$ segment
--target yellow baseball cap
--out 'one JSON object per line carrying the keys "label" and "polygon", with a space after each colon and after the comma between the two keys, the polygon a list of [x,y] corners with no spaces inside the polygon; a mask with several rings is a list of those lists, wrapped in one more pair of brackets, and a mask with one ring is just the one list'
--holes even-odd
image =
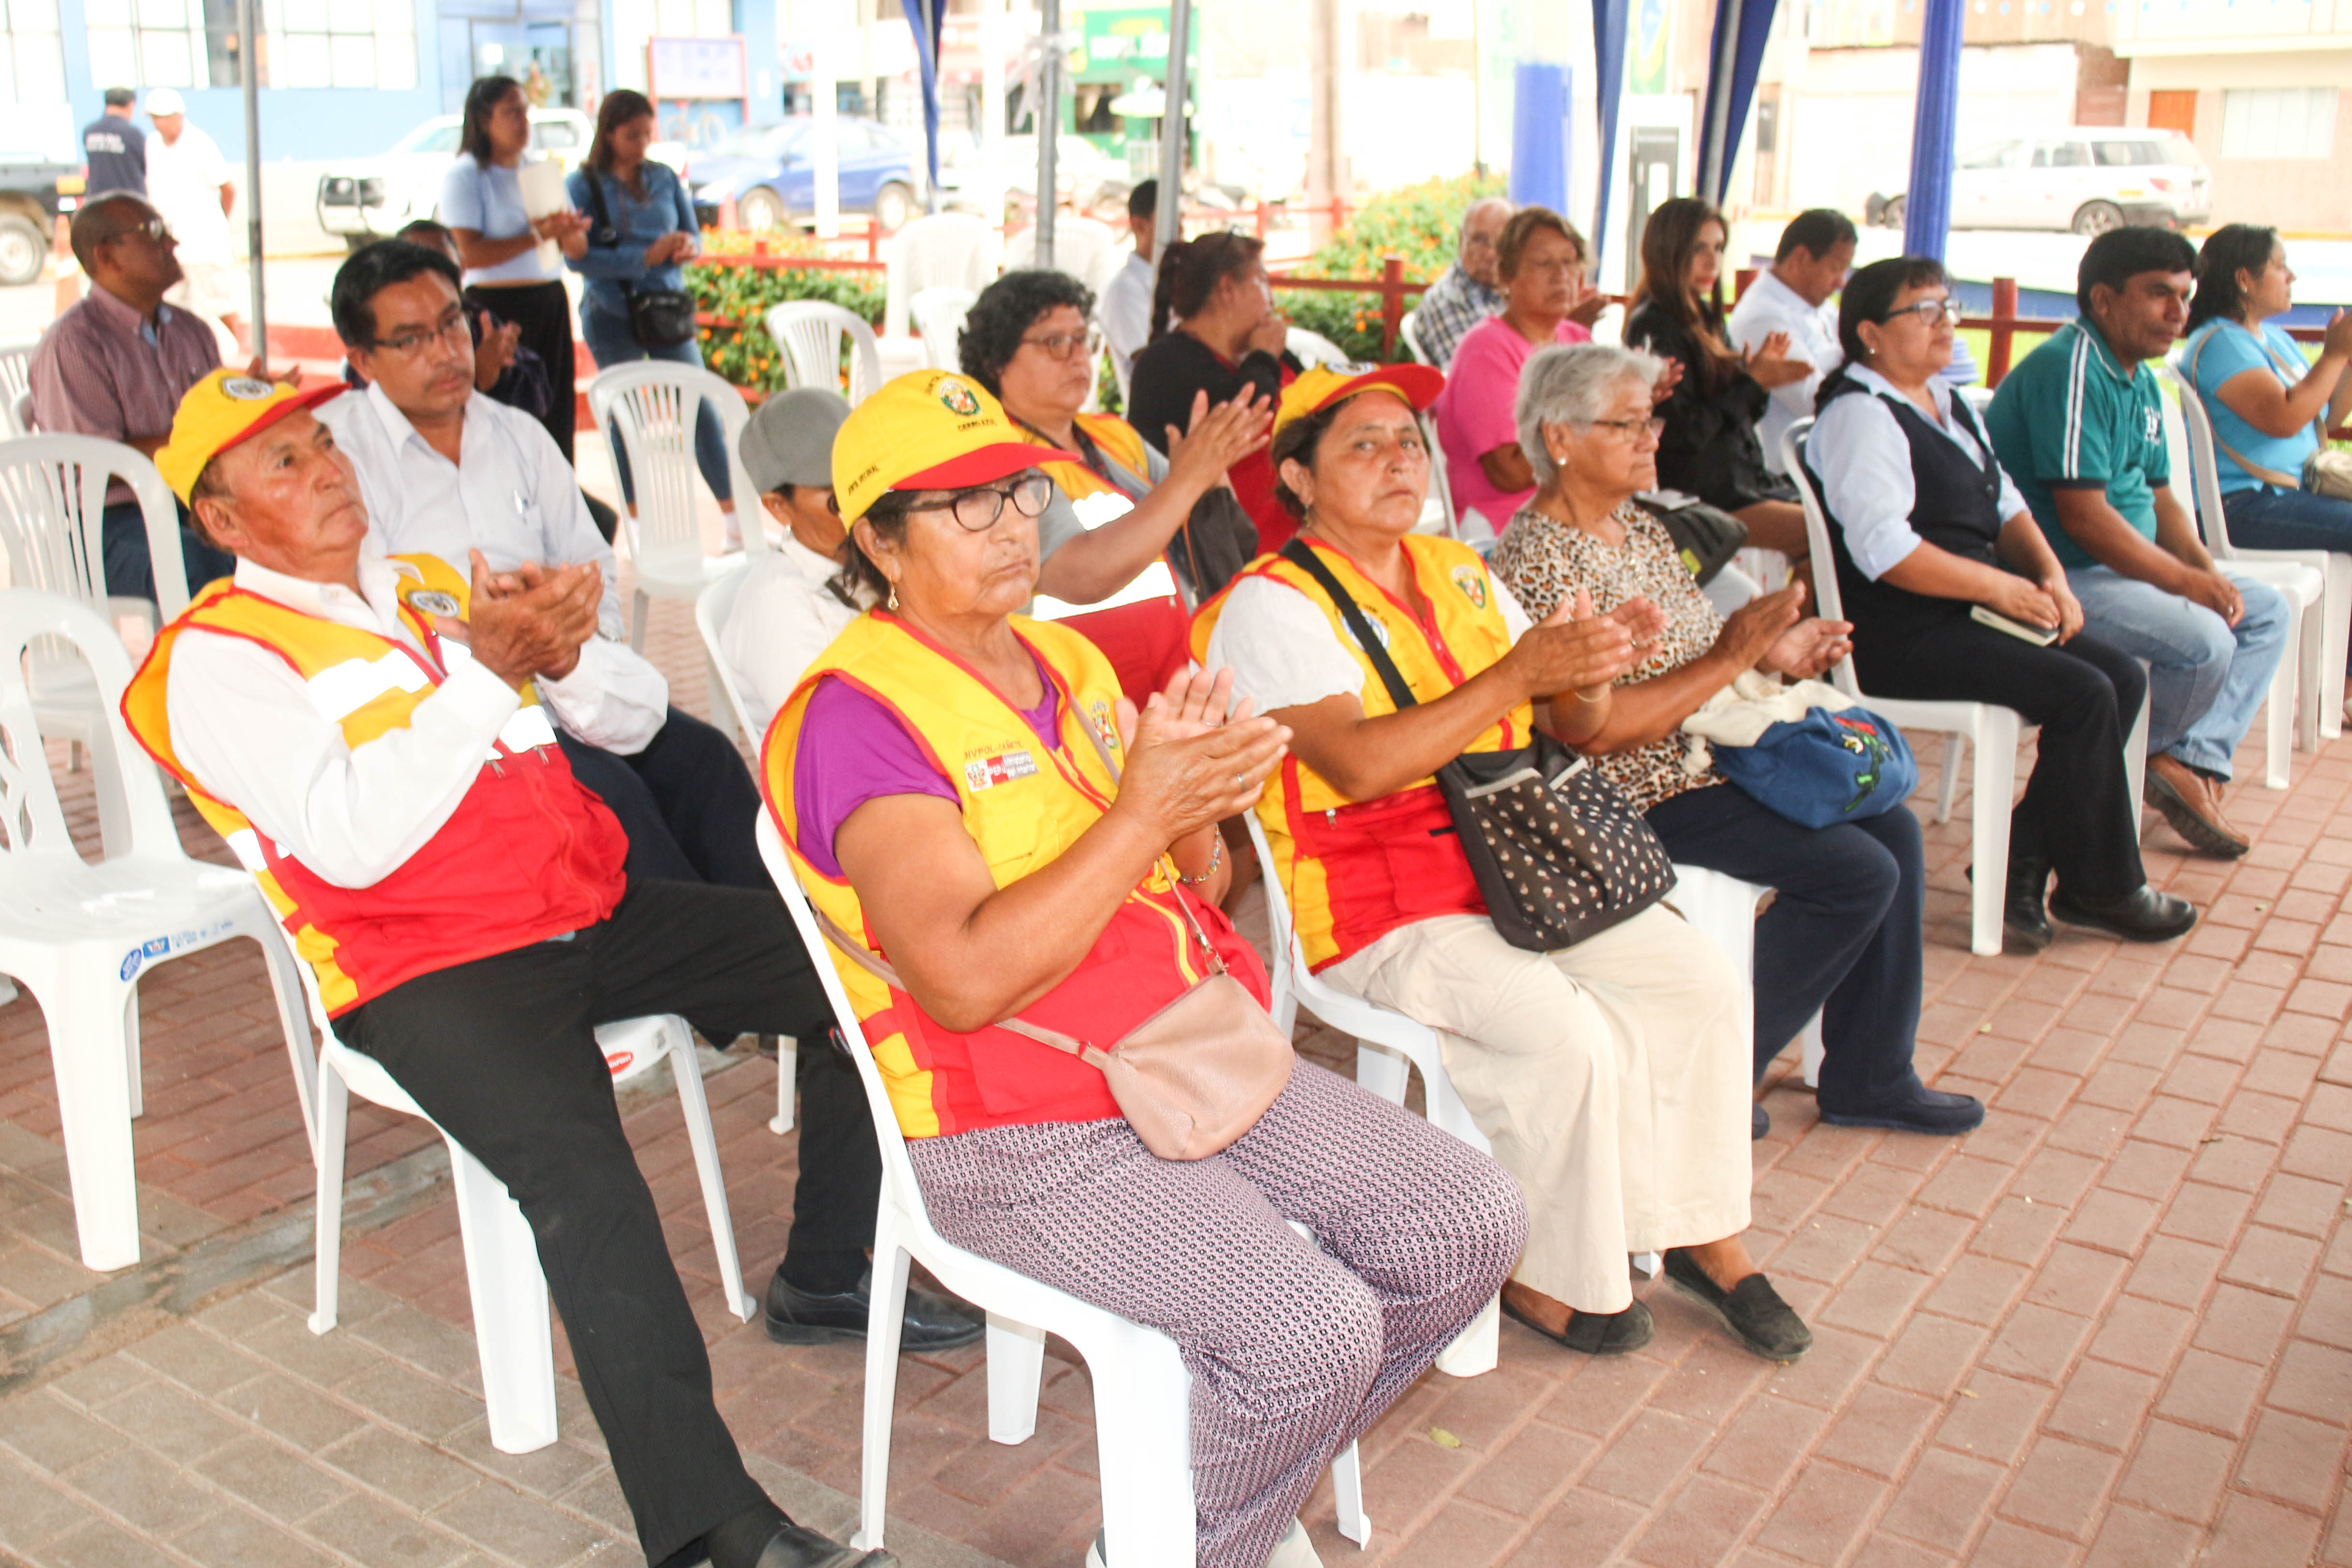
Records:
{"label": "yellow baseball cap", "polygon": [[184,504],[188,503],[195,480],[212,458],[291,414],[314,407],[347,390],[340,382],[306,390],[292,384],[275,383],[225,367],[209,374],[189,389],[177,406],[166,445],[155,454],[154,462],[168,485]]}
{"label": "yellow baseball cap", "polygon": [[951,489],[977,486],[1049,461],[1081,461],[1078,456],[1029,440],[992,395],[968,376],[942,369],[929,369],[895,377],[854,408],[834,437],[831,460],[836,502],[844,523],[856,521],[888,489]]}
{"label": "yellow baseball cap", "polygon": [[1277,437],[1286,426],[1362,392],[1377,389],[1393,392],[1416,411],[1425,410],[1444,389],[1445,376],[1434,368],[1414,363],[1362,367],[1352,366],[1337,369],[1320,364],[1306,371],[1281,392],[1269,438]]}

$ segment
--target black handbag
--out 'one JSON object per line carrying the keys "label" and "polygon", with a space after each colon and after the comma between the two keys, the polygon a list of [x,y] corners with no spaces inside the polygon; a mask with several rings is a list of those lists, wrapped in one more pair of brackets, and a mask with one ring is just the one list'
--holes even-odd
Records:
{"label": "black handbag", "polygon": [[1634,502],[1663,525],[1682,562],[1700,586],[1711,582],[1747,543],[1748,532],[1745,523],[1735,515],[1690,498],[1654,492],[1637,492]]}
{"label": "black handbag", "polygon": [[[1493,923],[1507,943],[1525,951],[1549,952],[1570,947],[1623,921],[1662,900],[1675,885],[1672,860],[1647,822],[1600,772],[1552,737],[1538,730],[1528,746],[1508,751],[1463,753],[1438,769],[1435,776]],[[1418,701],[1360,607],[1306,542],[1294,538],[1282,552],[1316,580],[1339,609],[1400,710]]]}
{"label": "black handbag", "polygon": [[[627,322],[633,342],[650,351],[671,349],[694,339],[698,333],[697,309],[693,297],[683,289],[639,289],[625,279],[617,282],[625,302]],[[585,170],[594,226],[590,243],[606,247],[617,247],[620,237],[610,218],[600,175],[593,169]]]}

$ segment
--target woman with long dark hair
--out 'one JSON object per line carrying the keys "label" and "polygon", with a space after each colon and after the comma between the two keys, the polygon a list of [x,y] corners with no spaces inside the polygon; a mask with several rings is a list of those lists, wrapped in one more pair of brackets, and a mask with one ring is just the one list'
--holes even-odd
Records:
{"label": "woman with long dark hair", "polygon": [[2352,502],[2313,493],[2302,486],[2303,465],[2322,446],[2322,428],[2340,425],[2352,408],[2352,312],[2335,311],[2316,361],[2306,364],[2302,347],[2271,320],[2291,308],[2295,278],[2275,228],[2232,223],[2215,231],[2203,244],[2197,263],[2198,281],[2179,363],[2194,384],[2213,426],[2216,468],[2232,543],[2253,548],[2352,552]]}
{"label": "woman with long dark hair", "polygon": [[[1830,516],[1834,570],[1863,689],[1887,698],[1998,703],[2040,727],[2036,762],[2011,819],[2005,908],[2006,941],[2012,952],[2039,952],[2053,940],[2050,916],[2141,941],[2167,941],[2189,929],[2195,910],[2147,886],[2136,830],[2139,808],[2125,770],[2124,740],[2147,691],[2138,661],[2080,631],[2085,619],[2057,556],[1995,455],[1984,426],[1940,374],[1951,361],[1958,310],[1941,265],[1930,258],[1900,258],[1872,263],[1847,280],[1839,307],[1843,364],[1823,383],[1803,461]],[[2016,631],[1973,618],[1979,607],[2005,619]],[[2047,647],[2023,634],[2052,633]]]}
{"label": "woman with long dark hair", "polygon": [[1655,208],[1647,220],[1641,245],[1642,268],[1622,334],[1626,347],[1643,348],[1682,367],[1681,378],[1657,410],[1666,424],[1657,456],[1658,482],[1741,518],[1753,543],[1797,558],[1808,552],[1803,519],[1792,485],[1766,468],[1758,429],[1773,388],[1809,375],[1811,366],[1789,357],[1787,334],[1776,332],[1746,354],[1733,346],[1726,327],[1721,269],[1728,227],[1717,207],[1696,198],[1674,198]]}
{"label": "woman with long dark hair", "polygon": [[[698,232],[689,195],[676,171],[646,154],[659,130],[655,107],[644,95],[625,88],[607,94],[599,109],[593,140],[583,164],[570,174],[566,189],[572,205],[589,219],[585,248],[567,263],[587,279],[578,311],[581,332],[599,370],[653,358],[700,367],[703,363],[697,336],[665,347],[639,342],[630,321],[631,299],[637,292],[678,290],[684,288],[683,265],[699,253]],[[695,446],[698,468],[723,513],[729,548],[741,543],[721,423],[716,410],[706,404],[698,409]],[[617,434],[610,445],[625,501],[635,515],[634,482]]]}
{"label": "woman with long dark hair", "polygon": [[[1225,404],[1244,395],[1273,401],[1302,368],[1285,348],[1287,321],[1274,308],[1260,240],[1239,233],[1218,231],[1168,245],[1162,252],[1152,309],[1152,338],[1132,364],[1127,416],[1142,437],[1166,457],[1168,428],[1190,429],[1196,398],[1204,394],[1209,405]],[[1296,523],[1275,499],[1274,470],[1262,447],[1233,464],[1228,476],[1236,496],[1257,527],[1261,551],[1278,550],[1296,529]]]}
{"label": "woman with long dark hair", "polygon": [[437,211],[459,247],[467,300],[520,328],[520,342],[539,355],[549,370],[550,406],[541,420],[569,461],[573,460],[575,395],[572,321],[559,263],[542,258],[541,241],[553,241],[564,254],[577,256],[585,249],[587,219],[577,212],[560,211],[534,219],[526,211],[520,170],[529,156],[531,129],[525,95],[514,79],[493,75],[473,81],[465,97],[459,155],[444,177]]}

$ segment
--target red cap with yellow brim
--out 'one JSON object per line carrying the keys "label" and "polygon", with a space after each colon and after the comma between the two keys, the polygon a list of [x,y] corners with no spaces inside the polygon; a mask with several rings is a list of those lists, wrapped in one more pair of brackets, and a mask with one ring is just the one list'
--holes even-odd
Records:
{"label": "red cap with yellow brim", "polygon": [[166,445],[153,458],[159,472],[183,504],[189,503],[194,482],[213,458],[292,414],[315,407],[347,390],[340,382],[306,390],[225,368],[213,371],[190,388],[177,406]]}

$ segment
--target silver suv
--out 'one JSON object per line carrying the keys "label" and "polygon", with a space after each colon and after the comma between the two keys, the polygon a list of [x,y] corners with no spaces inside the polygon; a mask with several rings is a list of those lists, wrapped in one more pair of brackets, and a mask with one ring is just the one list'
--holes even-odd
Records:
{"label": "silver suv", "polygon": [[[2093,236],[2129,224],[2182,226],[2206,222],[2210,216],[2210,171],[2188,138],[2158,130],[2077,127],[2057,132],[2001,139],[1965,148],[1955,162],[1950,221],[1954,228],[2042,229]],[[1877,221],[1897,228],[1903,225],[1904,197],[1872,203]]]}

